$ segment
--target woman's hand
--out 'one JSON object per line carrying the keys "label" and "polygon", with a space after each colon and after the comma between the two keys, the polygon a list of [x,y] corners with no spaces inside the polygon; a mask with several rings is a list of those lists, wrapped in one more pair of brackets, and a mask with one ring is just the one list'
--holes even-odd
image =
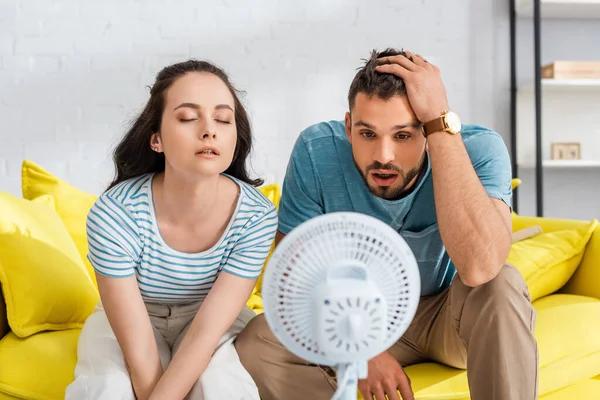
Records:
{"label": "woman's hand", "polygon": [[219,341],[225,333],[233,324],[248,300],[257,280],[244,278],[222,271],[201,306],[193,320],[177,351],[151,396],[149,400],[161,400],[182,399],[187,395],[204,371],[210,361]]}

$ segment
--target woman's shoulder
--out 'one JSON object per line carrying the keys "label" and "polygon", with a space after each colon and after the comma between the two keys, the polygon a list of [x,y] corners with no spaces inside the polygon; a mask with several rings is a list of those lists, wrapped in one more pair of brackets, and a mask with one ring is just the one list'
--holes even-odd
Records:
{"label": "woman's shoulder", "polygon": [[125,180],[115,185],[101,195],[100,197],[109,198],[124,205],[133,202],[135,203],[141,200],[148,202],[149,190],[148,190],[152,179],[153,173],[149,173]]}
{"label": "woman's shoulder", "polygon": [[236,181],[240,187],[240,195],[242,198],[242,204],[247,206],[251,208],[257,212],[263,214],[271,212],[275,210],[275,205],[261,192],[259,188],[239,180]]}
{"label": "woman's shoulder", "polygon": [[92,207],[88,216],[88,221],[94,218],[104,221],[109,221],[116,225],[121,225],[121,228],[126,228],[137,231],[137,223],[141,213],[145,214],[149,214],[148,209],[150,204],[148,186],[150,184],[152,174],[145,174],[137,177],[125,180],[115,185],[100,195]]}

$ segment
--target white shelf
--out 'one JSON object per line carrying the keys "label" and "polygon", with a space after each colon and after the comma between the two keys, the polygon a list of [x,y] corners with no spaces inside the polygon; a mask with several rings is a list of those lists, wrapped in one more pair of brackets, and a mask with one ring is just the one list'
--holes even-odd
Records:
{"label": "white shelf", "polygon": [[[541,0],[541,18],[561,18],[566,19],[570,18],[585,19],[600,19],[600,0]],[[516,8],[518,16],[525,17],[529,17],[533,16],[534,0],[517,0]]]}
{"label": "white shelf", "polygon": [[[542,90],[546,90],[546,89],[554,91],[589,90],[593,91],[595,90],[600,91],[600,79],[542,79]],[[521,86],[520,90],[527,91],[534,91],[535,85],[532,83]]]}
{"label": "white shelf", "polygon": [[[543,167],[556,168],[600,168],[600,160],[543,160],[542,163]],[[535,168],[535,164],[526,164],[524,165],[519,165],[519,168]]]}

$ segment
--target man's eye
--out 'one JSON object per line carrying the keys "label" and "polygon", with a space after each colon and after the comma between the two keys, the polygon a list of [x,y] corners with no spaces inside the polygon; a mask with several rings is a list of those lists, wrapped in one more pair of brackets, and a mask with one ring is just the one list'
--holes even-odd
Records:
{"label": "man's eye", "polygon": [[367,138],[371,138],[375,136],[375,134],[373,132],[369,131],[365,131],[361,132],[361,134],[362,135]]}
{"label": "man's eye", "polygon": [[397,139],[402,140],[406,140],[410,138],[410,135],[402,134],[397,134],[396,137]]}

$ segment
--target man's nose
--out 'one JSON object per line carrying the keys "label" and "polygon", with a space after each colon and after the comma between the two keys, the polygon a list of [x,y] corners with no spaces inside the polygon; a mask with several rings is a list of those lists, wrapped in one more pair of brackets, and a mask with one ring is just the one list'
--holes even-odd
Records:
{"label": "man's nose", "polygon": [[388,143],[384,139],[380,144],[377,151],[376,156],[376,161],[382,164],[392,163],[395,159],[393,147],[390,143]]}

